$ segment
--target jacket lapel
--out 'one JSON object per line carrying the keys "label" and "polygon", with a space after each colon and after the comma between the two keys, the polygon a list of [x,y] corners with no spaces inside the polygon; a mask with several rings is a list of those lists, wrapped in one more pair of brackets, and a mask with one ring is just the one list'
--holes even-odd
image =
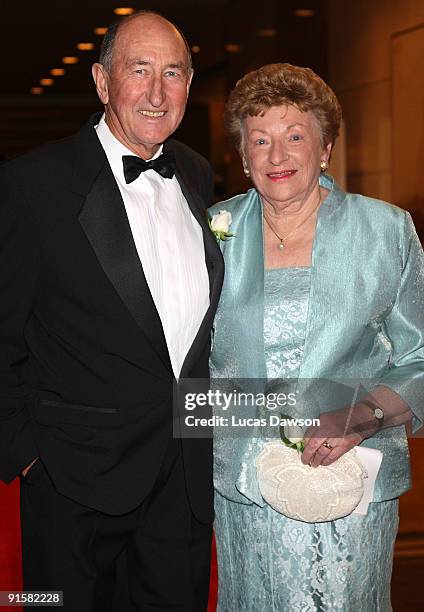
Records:
{"label": "jacket lapel", "polygon": [[[334,363],[334,351],[324,354],[323,347],[329,344],[328,329],[335,325],[335,319],[329,326],[329,313],[333,312],[332,306],[335,302],[339,304],[339,309],[344,312],[348,305],[343,303],[343,297],[346,291],[342,283],[339,289],[333,288],[334,270],[334,246],[343,232],[343,228],[337,228],[337,217],[344,212],[342,205],[346,195],[336,184],[331,176],[321,175],[319,184],[329,190],[329,194],[319,208],[312,255],[308,314],[306,324],[304,348],[304,356],[300,367],[299,378],[305,380],[318,378],[327,365],[325,361],[329,359]],[[345,270],[339,277],[347,279]]]}
{"label": "jacket lapel", "polygon": [[221,251],[218,246],[215,238],[209,227],[203,202],[195,190],[190,189],[188,185],[188,180],[184,173],[177,168],[176,175],[182,191],[193,215],[199,223],[203,233],[203,239],[205,251],[206,262],[208,270],[210,287],[210,299],[215,298],[217,293],[219,298],[220,287],[217,287],[217,281],[219,281],[219,272],[223,266]]}
{"label": "jacket lapel", "polygon": [[[205,251],[205,258],[208,271],[210,292],[209,294],[210,304],[190,349],[187,354],[181,370],[181,378],[188,375],[193,364],[197,357],[198,350],[203,346],[211,330],[222,287],[224,272],[224,265],[221,252],[215,238],[208,225],[205,207],[205,203],[198,192],[197,187],[193,185],[190,176],[181,160],[176,155],[176,176],[182,191],[193,215],[199,223],[203,233],[203,239]],[[167,149],[172,149],[172,141],[165,144]]]}
{"label": "jacket lapel", "polygon": [[93,120],[76,135],[76,160],[73,185],[73,189],[85,196],[85,201],[79,215],[79,221],[104,271],[125,305],[150,342],[154,350],[158,352],[165,366],[172,371],[171,365],[161,322],[149,289],[135,245],[122,198],[105,155],[94,131]]}

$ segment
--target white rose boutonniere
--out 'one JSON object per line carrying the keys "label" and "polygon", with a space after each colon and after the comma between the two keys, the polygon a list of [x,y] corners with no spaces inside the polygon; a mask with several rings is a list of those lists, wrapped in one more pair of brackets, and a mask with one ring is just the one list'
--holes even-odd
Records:
{"label": "white rose boutonniere", "polygon": [[213,215],[209,221],[209,225],[216,238],[218,242],[222,240],[223,242],[234,236],[234,234],[229,233],[229,229],[232,222],[232,217],[230,212],[224,210],[220,210],[218,214]]}

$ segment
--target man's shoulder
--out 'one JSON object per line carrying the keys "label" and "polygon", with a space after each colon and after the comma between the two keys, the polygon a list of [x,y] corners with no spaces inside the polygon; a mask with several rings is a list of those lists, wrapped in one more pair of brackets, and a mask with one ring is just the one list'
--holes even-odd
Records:
{"label": "man's shoulder", "polygon": [[9,173],[15,174],[26,173],[33,171],[37,173],[41,171],[45,172],[47,168],[51,172],[58,164],[62,165],[71,159],[73,148],[74,135],[55,141],[48,142],[29,151],[11,160],[7,161],[2,164],[3,169]]}
{"label": "man's shoulder", "polygon": [[34,174],[38,176],[47,176],[52,182],[57,174],[61,174],[67,167],[71,167],[75,158],[80,154],[88,155],[87,148],[89,152],[93,148],[92,143],[97,141],[94,132],[93,116],[89,119],[79,130],[72,134],[63,138],[45,143],[13,159],[3,163],[2,166],[7,174],[18,176],[23,173],[30,176]]}
{"label": "man's shoulder", "polygon": [[210,167],[208,160],[203,156],[187,145],[175,139],[169,139],[166,143],[166,148],[172,150],[176,156],[177,160],[182,162],[187,161],[187,163],[194,164],[195,166],[199,166],[205,169]]}

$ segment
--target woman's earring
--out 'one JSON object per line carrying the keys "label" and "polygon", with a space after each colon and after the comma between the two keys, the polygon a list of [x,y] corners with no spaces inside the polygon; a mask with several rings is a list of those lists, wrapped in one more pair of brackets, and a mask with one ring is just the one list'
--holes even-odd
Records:
{"label": "woman's earring", "polygon": [[245,158],[243,154],[242,159],[243,170],[245,175],[248,179],[250,176],[250,172]]}
{"label": "woman's earring", "polygon": [[320,168],[321,172],[325,172],[328,168],[328,164],[327,161],[323,160],[322,160],[320,164]]}

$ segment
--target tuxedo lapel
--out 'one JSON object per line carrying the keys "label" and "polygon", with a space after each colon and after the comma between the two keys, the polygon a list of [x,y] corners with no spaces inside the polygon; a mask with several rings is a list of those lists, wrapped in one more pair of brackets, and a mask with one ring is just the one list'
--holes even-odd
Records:
{"label": "tuxedo lapel", "polygon": [[[198,222],[202,230],[206,261],[209,276],[210,288],[210,297],[211,301],[219,298],[220,288],[220,274],[223,268],[223,259],[215,238],[208,225],[205,207],[205,203],[198,192],[197,186],[193,185],[189,174],[176,153],[176,176],[182,191],[192,213]],[[165,143],[165,150],[173,150],[172,143]]]}
{"label": "tuxedo lapel", "polygon": [[[223,280],[224,268],[222,255],[215,238],[209,227],[206,215],[205,204],[201,198],[195,185],[193,185],[190,176],[181,160],[176,156],[176,176],[182,191],[193,215],[199,223],[203,233],[203,239],[205,251],[205,258],[209,276],[210,296],[210,304],[208,309],[199,328],[198,332],[187,354],[181,370],[181,378],[187,375],[196,359],[198,348],[203,346],[211,329],[219,299]],[[172,149],[172,143],[166,143],[166,149]]]}
{"label": "tuxedo lapel", "polygon": [[[74,187],[80,191],[87,191],[85,201],[79,215],[79,221],[104,271],[125,305],[168,369],[172,369],[161,322],[149,289],[135,245],[122,198],[104,153],[91,125],[91,134],[85,138],[85,148],[77,162],[78,169],[75,173]],[[81,131],[79,137],[83,136]]]}

